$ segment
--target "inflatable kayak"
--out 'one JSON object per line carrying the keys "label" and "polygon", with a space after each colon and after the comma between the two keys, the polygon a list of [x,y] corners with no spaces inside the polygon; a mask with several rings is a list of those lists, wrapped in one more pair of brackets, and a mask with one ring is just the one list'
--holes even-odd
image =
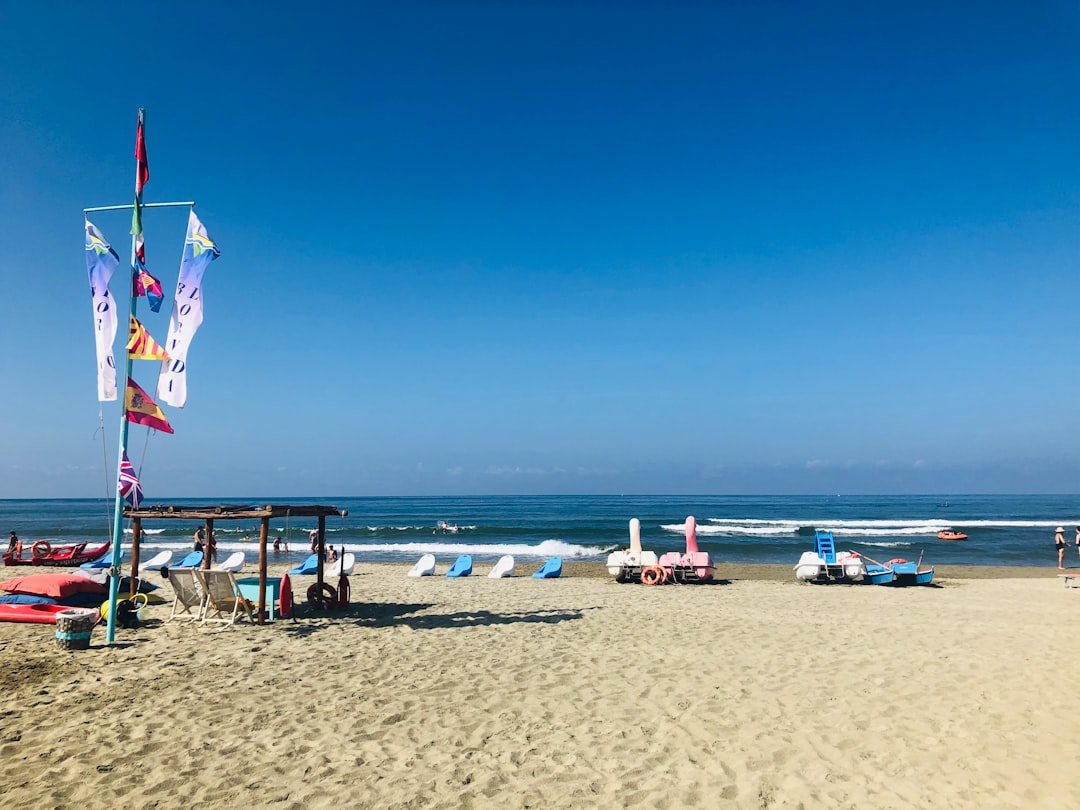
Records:
{"label": "inflatable kayak", "polygon": [[967,540],[967,535],[962,533],[950,531],[942,531],[937,534],[939,539],[949,541],[960,541]]}
{"label": "inflatable kayak", "polygon": [[70,606],[40,603],[24,604],[0,603],[0,621],[31,623],[39,623],[56,624],[56,613],[66,610],[71,610]]}

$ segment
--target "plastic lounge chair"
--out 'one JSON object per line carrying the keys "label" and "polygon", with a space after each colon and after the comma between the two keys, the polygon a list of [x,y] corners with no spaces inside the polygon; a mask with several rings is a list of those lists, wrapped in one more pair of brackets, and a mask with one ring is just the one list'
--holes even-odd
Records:
{"label": "plastic lounge chair", "polygon": [[[110,555],[106,555],[102,558],[92,562],[84,563],[79,567],[85,569],[106,568],[110,567],[112,563]],[[127,553],[122,551],[120,560],[123,561]]]}
{"label": "plastic lounge chair", "polygon": [[232,553],[221,565],[214,567],[214,570],[234,572],[239,572],[243,567],[245,560],[245,554],[242,550]]}
{"label": "plastic lounge chair", "polygon": [[203,551],[194,551],[188,554],[171,568],[195,568],[201,565],[203,560]]}
{"label": "plastic lounge chair", "polygon": [[456,578],[469,576],[472,572],[472,558],[468,555],[460,555],[451,566],[446,575],[447,577]]}
{"label": "plastic lounge chair", "polygon": [[501,578],[513,576],[514,570],[514,558],[510,555],[505,555],[500,558],[492,569],[488,574],[488,578]]}
{"label": "plastic lounge chair", "polygon": [[140,562],[140,570],[155,570],[167,565],[172,558],[173,552],[169,550],[164,550],[148,560],[144,562]]}
{"label": "plastic lounge chair", "polygon": [[287,572],[291,575],[309,575],[317,573],[318,567],[318,553],[311,555],[303,562]]}
{"label": "plastic lounge chair", "polygon": [[230,571],[195,569],[194,573],[203,588],[206,597],[202,610],[201,623],[219,623],[229,626],[233,624],[240,618],[246,617],[252,623],[251,603],[241,594],[234,574]]}
{"label": "plastic lounge chair", "polygon": [[346,576],[352,574],[355,566],[355,555],[352,553],[343,553],[338,560],[331,564],[328,568],[324,569],[324,575],[329,578],[338,578],[343,572]]}
{"label": "plastic lounge chair", "polygon": [[532,576],[532,578],[556,578],[561,575],[562,567],[562,559],[557,556],[546,561]]}
{"label": "plastic lounge chair", "polygon": [[415,577],[430,576],[434,574],[435,570],[435,556],[432,554],[424,554],[406,575],[410,577]]}
{"label": "plastic lounge chair", "polygon": [[196,621],[201,618],[203,598],[203,593],[195,576],[195,568],[174,568],[168,571],[167,577],[174,593],[174,598],[171,613],[168,620],[179,619]]}

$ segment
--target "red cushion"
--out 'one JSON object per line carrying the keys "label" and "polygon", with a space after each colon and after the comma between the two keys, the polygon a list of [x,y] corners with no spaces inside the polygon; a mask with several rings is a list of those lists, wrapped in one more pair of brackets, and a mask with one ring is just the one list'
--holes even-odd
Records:
{"label": "red cushion", "polygon": [[50,573],[17,577],[0,583],[0,590],[16,593],[62,598],[81,593],[108,594],[107,586],[95,582],[87,578],[65,573]]}

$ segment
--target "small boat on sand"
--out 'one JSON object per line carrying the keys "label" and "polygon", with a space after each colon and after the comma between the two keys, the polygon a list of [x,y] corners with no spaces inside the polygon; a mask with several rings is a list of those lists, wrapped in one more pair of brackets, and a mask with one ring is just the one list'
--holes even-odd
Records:
{"label": "small boat on sand", "polygon": [[22,547],[2,556],[4,566],[18,566],[23,565],[65,567],[76,567],[88,562],[93,562],[104,556],[110,550],[111,542],[107,542],[100,546],[87,548],[87,543],[53,547],[46,541],[40,540],[32,544],[30,557],[24,557]]}
{"label": "small boat on sand", "polygon": [[943,530],[938,533],[938,539],[946,541],[962,541],[967,540],[968,536],[966,534],[949,530]]}
{"label": "small boat on sand", "polygon": [[39,623],[56,624],[56,614],[65,610],[71,610],[70,606],[57,604],[37,603],[22,604],[16,603],[0,603],[0,621],[28,623]]}

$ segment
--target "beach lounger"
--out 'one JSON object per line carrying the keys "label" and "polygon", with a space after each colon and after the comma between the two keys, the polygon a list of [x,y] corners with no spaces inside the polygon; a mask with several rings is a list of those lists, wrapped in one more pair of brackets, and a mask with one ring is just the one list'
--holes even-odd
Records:
{"label": "beach lounger", "polygon": [[203,551],[194,551],[188,554],[172,567],[175,568],[195,568],[201,565],[203,560]]}
{"label": "beach lounger", "polygon": [[195,569],[189,568],[174,568],[168,571],[167,577],[174,593],[174,598],[171,613],[168,620],[178,619],[196,621],[201,618],[203,598],[203,593],[195,575]]}
{"label": "beach lounger", "polygon": [[415,577],[430,576],[434,574],[436,564],[434,554],[424,554],[406,575],[410,577]]}
{"label": "beach lounger", "polygon": [[241,593],[234,574],[230,571],[195,569],[194,573],[206,595],[201,618],[202,623],[220,623],[230,627],[240,618],[246,617],[248,621],[253,623],[251,604]]}
{"label": "beach lounger", "polygon": [[513,576],[514,570],[514,559],[512,555],[503,555],[497,562],[488,574],[488,578],[501,578]]}
{"label": "beach lounger", "polygon": [[532,578],[556,578],[561,575],[562,567],[562,559],[557,556],[546,561],[542,567],[532,574]]}
{"label": "beach lounger", "polygon": [[169,550],[164,550],[144,562],[140,562],[140,570],[158,570],[169,563],[174,553]]}
{"label": "beach lounger", "polygon": [[1063,579],[1064,585],[1067,588],[1080,587],[1080,583],[1076,582],[1080,577],[1080,570],[1073,573],[1059,574],[1057,575]]}
{"label": "beach lounger", "polygon": [[451,566],[446,575],[448,577],[455,578],[471,576],[473,566],[471,556],[467,555],[460,555]]}
{"label": "beach lounger", "polygon": [[236,551],[220,565],[214,567],[214,570],[222,571],[237,572],[241,570],[245,561],[245,553],[242,551]]}
{"label": "beach lounger", "polygon": [[[79,567],[84,569],[109,568],[112,563],[110,554],[98,560],[91,562],[84,563]],[[126,556],[127,552],[121,551],[121,563]]]}
{"label": "beach lounger", "polygon": [[288,571],[289,575],[309,575],[317,573],[318,565],[318,553],[311,555],[301,564]]}
{"label": "beach lounger", "polygon": [[346,575],[352,575],[355,565],[355,555],[352,553],[344,553],[338,560],[331,564],[324,571],[324,575],[328,578],[337,578],[343,573]]}

